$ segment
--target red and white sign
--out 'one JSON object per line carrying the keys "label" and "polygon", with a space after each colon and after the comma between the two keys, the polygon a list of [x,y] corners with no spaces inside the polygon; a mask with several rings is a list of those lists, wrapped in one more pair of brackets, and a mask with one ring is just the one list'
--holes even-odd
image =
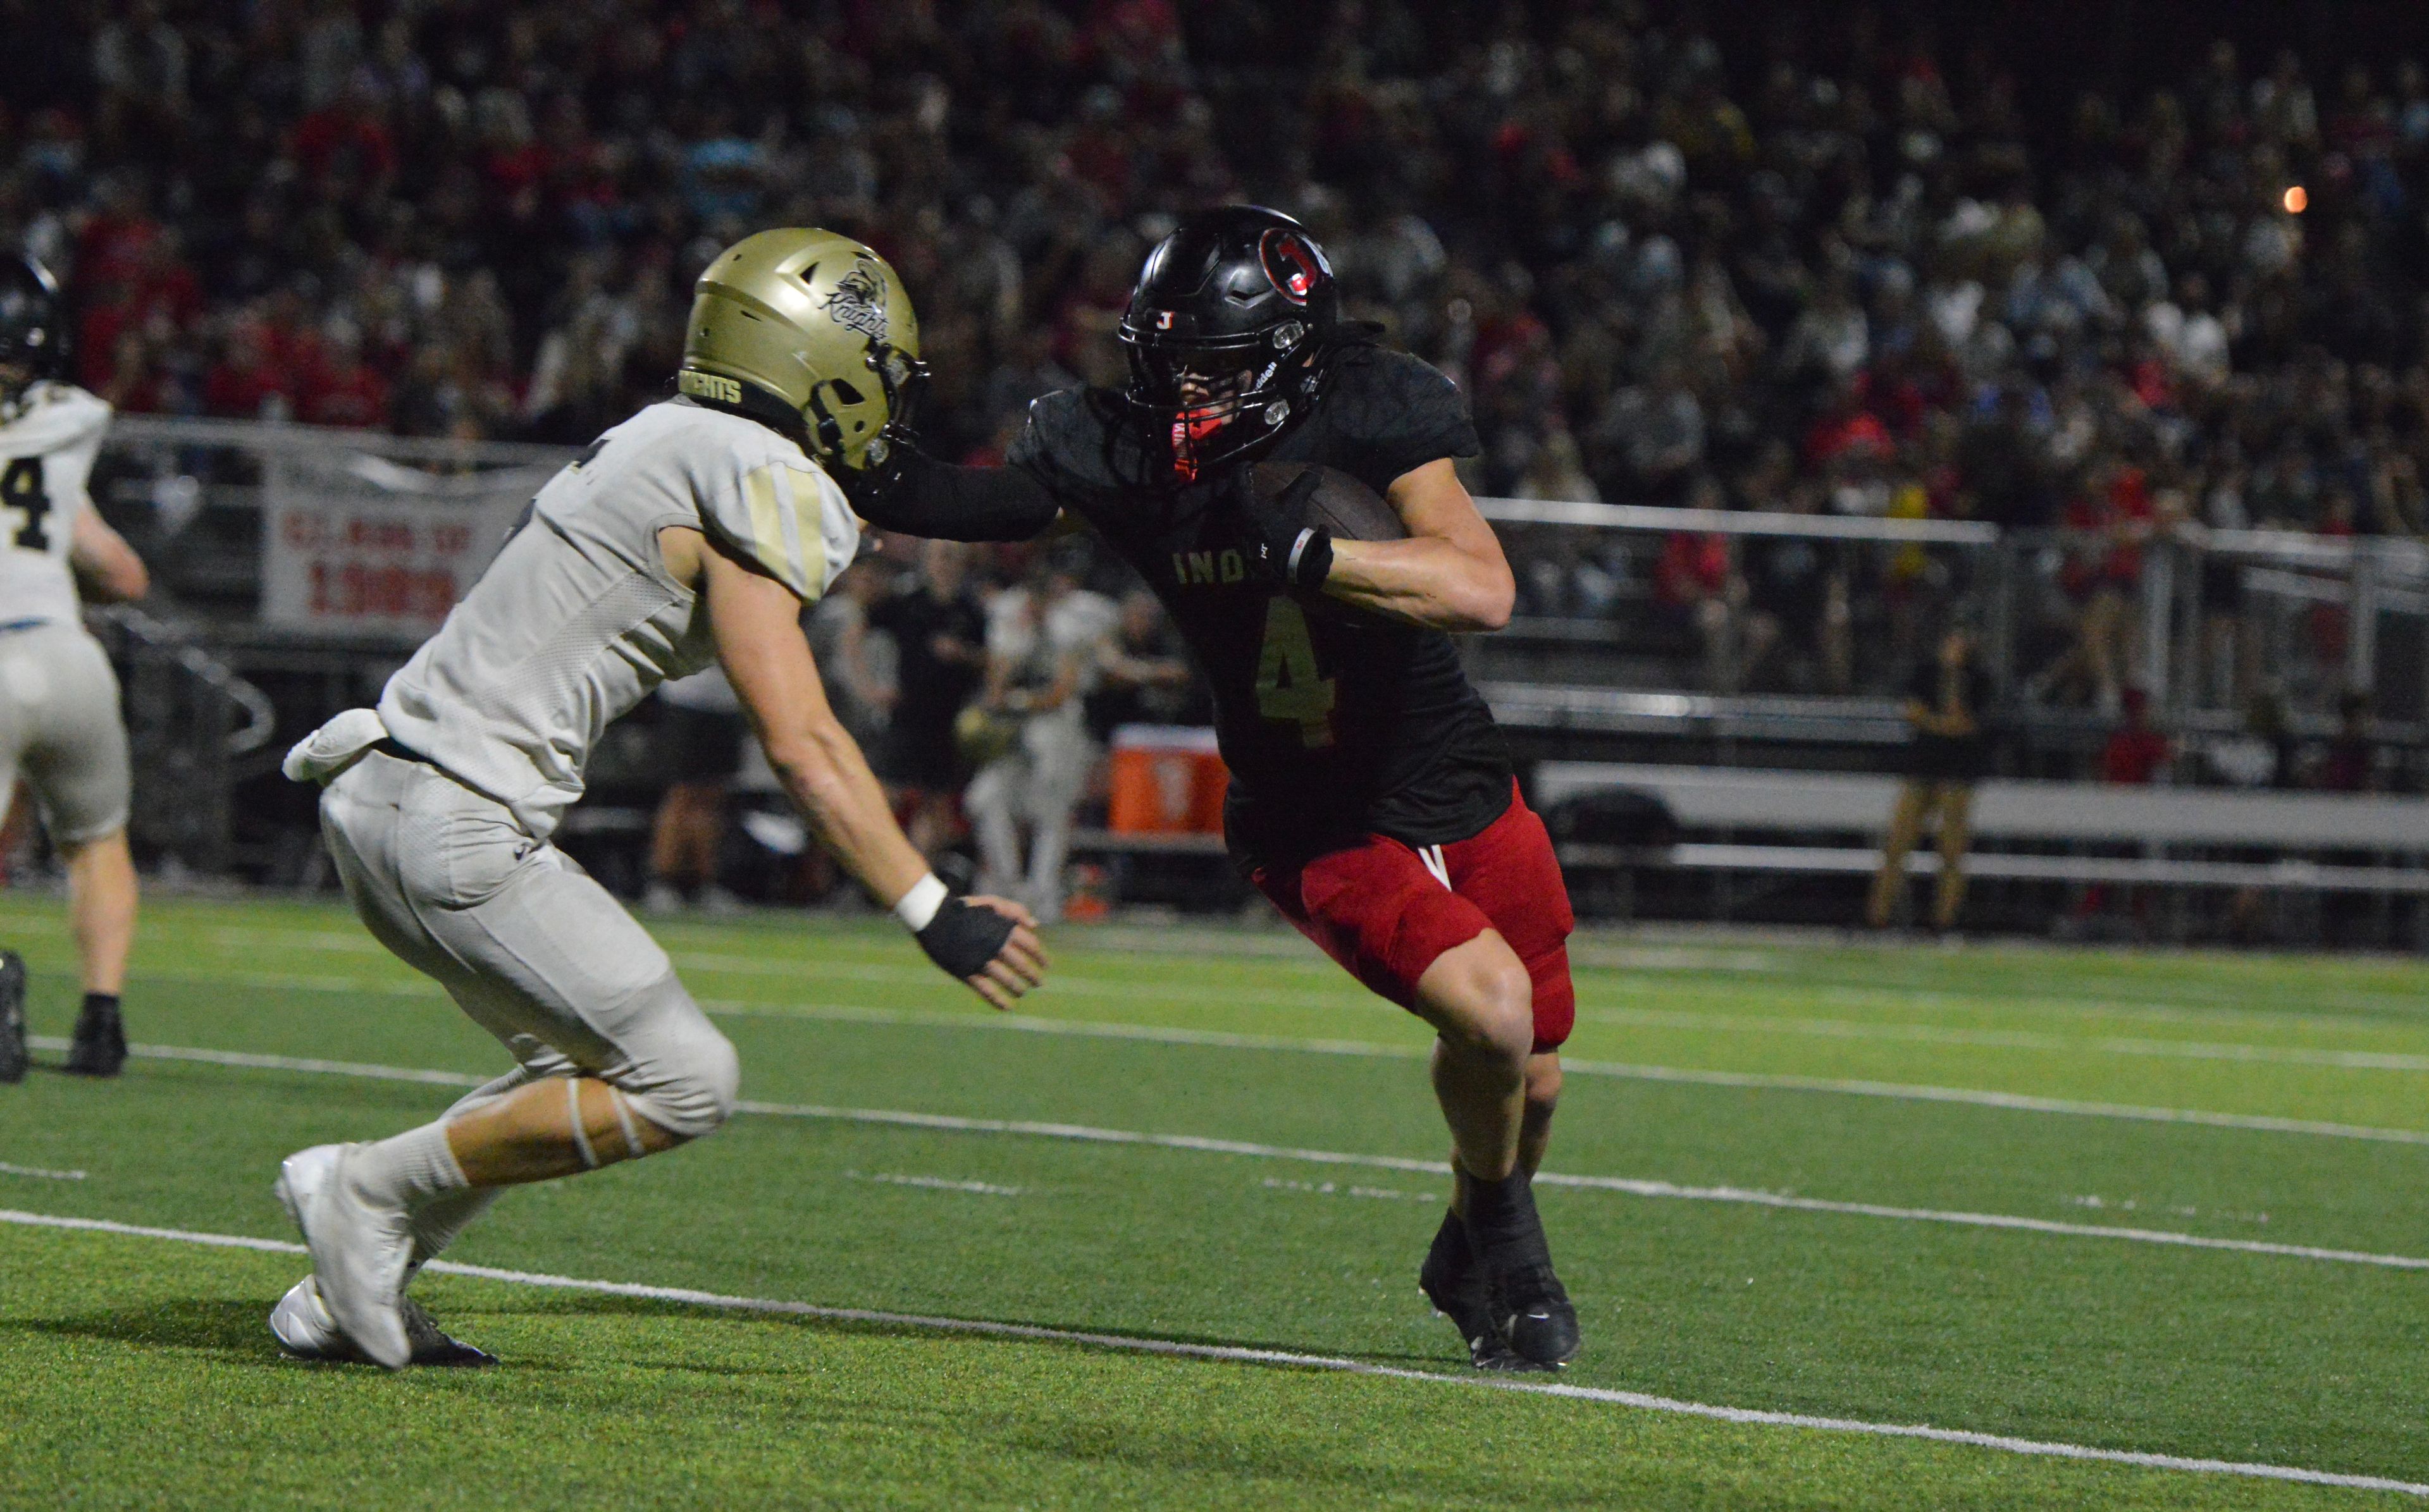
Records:
{"label": "red and white sign", "polygon": [[496,475],[497,487],[439,498],[376,492],[361,487],[296,487],[273,488],[265,501],[261,618],[269,624],[310,629],[426,633],[437,629],[498,551],[536,485],[528,468]]}

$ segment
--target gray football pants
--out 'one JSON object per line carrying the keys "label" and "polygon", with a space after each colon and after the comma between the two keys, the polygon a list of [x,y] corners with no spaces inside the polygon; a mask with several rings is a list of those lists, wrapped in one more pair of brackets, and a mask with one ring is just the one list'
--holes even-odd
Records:
{"label": "gray football pants", "polygon": [[104,650],[80,625],[58,621],[0,633],[0,822],[5,822],[18,776],[23,774],[32,791],[53,846],[65,848],[102,839],[124,828],[129,811],[129,759],[118,682]]}
{"label": "gray football pants", "polygon": [[739,1079],[735,1052],[677,980],[666,953],[608,893],[560,851],[524,832],[502,805],[465,787],[434,766],[372,752],[330,781],[321,802],[324,834],[348,896],[372,933],[399,957],[439,982],[466,1013],[505,1044],[519,1067],[457,1102],[452,1117],[543,1077],[593,1076],[621,1091],[634,1112],[683,1139],[707,1134],[732,1114]]}

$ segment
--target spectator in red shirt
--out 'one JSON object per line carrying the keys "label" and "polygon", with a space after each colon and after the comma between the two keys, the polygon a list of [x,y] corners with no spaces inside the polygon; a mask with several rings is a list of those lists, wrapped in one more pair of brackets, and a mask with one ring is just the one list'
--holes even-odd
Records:
{"label": "spectator in red shirt", "polygon": [[203,395],[206,411],[213,416],[240,419],[283,418],[291,412],[292,397],[287,376],[269,360],[269,335],[259,319],[248,315],[232,321],[223,339],[223,353],[206,377]]}
{"label": "spectator in red shirt", "polygon": [[374,78],[366,71],[357,72],[340,97],[299,119],[289,140],[289,149],[306,181],[329,198],[368,198],[385,191],[397,169],[397,147],[384,118],[385,108]]}
{"label": "spectator in red shirt", "polygon": [[2318,785],[2324,790],[2342,793],[2367,793],[2375,786],[2375,748],[2368,731],[2373,701],[2370,693],[2357,689],[2347,689],[2338,698],[2339,732],[2330,743],[2319,775]]}
{"label": "spectator in red shirt", "polygon": [[2147,693],[2138,687],[2126,687],[2122,695],[2123,724],[2110,735],[2101,757],[2102,781],[2115,785],[2151,785],[2162,774],[2173,755],[2168,738],[2149,724]]}
{"label": "spectator in red shirt", "polygon": [[388,419],[388,391],[387,382],[363,361],[360,337],[350,325],[332,328],[322,348],[322,360],[302,378],[297,398],[298,417],[306,423],[354,428],[385,428]]}

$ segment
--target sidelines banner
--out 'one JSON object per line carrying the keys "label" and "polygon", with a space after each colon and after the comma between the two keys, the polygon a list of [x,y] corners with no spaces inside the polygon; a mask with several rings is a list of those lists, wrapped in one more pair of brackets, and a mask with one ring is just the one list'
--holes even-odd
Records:
{"label": "sidelines banner", "polygon": [[465,472],[431,472],[364,452],[278,455],[265,469],[261,618],[265,623],[296,628],[421,633],[434,632],[496,553],[530,497],[556,470],[550,465],[524,465]]}

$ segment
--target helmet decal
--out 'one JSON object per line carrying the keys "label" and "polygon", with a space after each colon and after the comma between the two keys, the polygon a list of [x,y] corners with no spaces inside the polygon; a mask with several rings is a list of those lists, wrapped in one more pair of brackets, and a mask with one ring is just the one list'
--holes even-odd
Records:
{"label": "helmet decal", "polygon": [[1123,396],[1132,422],[1131,434],[1157,482],[1189,483],[1212,468],[1257,452],[1307,413],[1340,325],[1339,296],[1331,270],[1319,244],[1290,218],[1259,206],[1236,205],[1191,212],[1149,253],[1118,328],[1131,373]]}
{"label": "helmet decal", "polygon": [[888,328],[884,270],[872,255],[863,252],[851,271],[837,280],[835,289],[821,302],[833,321],[860,334],[873,342],[885,341]]}
{"label": "helmet decal", "polygon": [[1319,255],[1306,238],[1291,230],[1278,227],[1265,231],[1260,240],[1260,256],[1265,274],[1279,292],[1293,304],[1305,305],[1324,271]]}

